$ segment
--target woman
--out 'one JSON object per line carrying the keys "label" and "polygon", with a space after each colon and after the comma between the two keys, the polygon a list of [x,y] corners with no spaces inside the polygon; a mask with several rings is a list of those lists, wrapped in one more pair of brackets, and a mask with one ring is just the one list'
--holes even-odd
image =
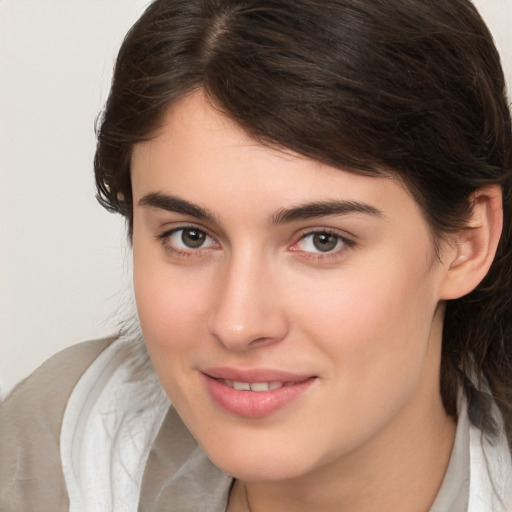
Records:
{"label": "woman", "polygon": [[512,510],[512,371],[512,246],[512,148],[510,119],[499,60],[488,31],[472,5],[464,0],[410,1],[155,1],[128,34],[119,54],[110,95],[99,126],[95,168],[100,202],[125,216],[133,246],[134,286],[139,323],[116,339],[83,344],[53,358],[13,392],[1,412],[9,441],[2,446],[2,506],[7,509],[68,510],[357,511],[503,511]]}

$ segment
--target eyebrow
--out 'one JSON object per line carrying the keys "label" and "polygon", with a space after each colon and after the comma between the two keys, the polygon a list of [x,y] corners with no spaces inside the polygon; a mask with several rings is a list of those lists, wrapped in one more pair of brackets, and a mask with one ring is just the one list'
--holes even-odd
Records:
{"label": "eyebrow", "polygon": [[[281,209],[271,216],[270,221],[270,225],[279,225],[301,220],[307,220],[325,216],[336,215],[346,215],[356,213],[368,215],[376,217],[384,217],[382,211],[366,203],[351,201],[325,201],[308,203],[287,209]],[[139,201],[140,206],[160,209],[190,216],[200,220],[205,220],[213,223],[217,222],[216,216],[210,211],[181,198],[171,195],[158,192],[153,192],[142,197]]]}
{"label": "eyebrow", "polygon": [[208,210],[175,196],[161,193],[159,192],[155,192],[145,195],[140,199],[138,204],[141,206],[161,209],[166,211],[178,213],[191,216],[199,220],[205,220],[214,223],[216,222],[216,218],[214,214]]}
{"label": "eyebrow", "polygon": [[271,217],[271,224],[276,225],[283,224],[295,221],[312,219],[325,216],[336,215],[346,215],[356,213],[368,215],[376,217],[384,217],[383,212],[373,206],[365,203],[352,201],[326,201],[324,202],[314,202],[287,209],[280,210]]}

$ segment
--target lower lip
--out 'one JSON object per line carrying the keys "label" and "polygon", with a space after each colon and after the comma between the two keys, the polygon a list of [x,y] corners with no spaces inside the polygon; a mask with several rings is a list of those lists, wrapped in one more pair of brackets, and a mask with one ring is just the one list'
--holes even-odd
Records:
{"label": "lower lip", "polygon": [[239,391],[225,384],[220,380],[216,379],[204,374],[202,374],[206,383],[207,389],[212,397],[224,410],[237,415],[252,418],[256,418],[269,415],[294,401],[300,396],[312,385],[316,378],[310,378],[292,385],[288,385],[277,389],[266,391],[257,392],[253,391]]}

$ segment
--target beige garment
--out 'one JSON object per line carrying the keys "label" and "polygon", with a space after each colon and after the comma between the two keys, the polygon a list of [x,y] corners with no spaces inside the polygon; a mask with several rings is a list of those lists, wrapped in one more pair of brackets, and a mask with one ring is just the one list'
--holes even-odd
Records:
{"label": "beige garment", "polygon": [[0,407],[0,512],[22,511],[53,512],[67,511],[69,506],[68,498],[61,466],[60,451],[60,429],[67,401],[74,387],[84,372],[113,339],[104,339],[80,344],[69,348],[54,356],[39,368],[28,378],[19,384]]}
{"label": "beige garment", "polygon": [[[55,355],[17,386],[0,408],[0,512],[63,512],[69,510],[69,500],[61,464],[60,441],[61,425],[68,399],[80,378],[93,362],[115,339],[110,338],[75,345]],[[232,478],[224,474],[208,460],[182,422],[172,406],[166,416],[149,454],[143,477],[139,503],[139,512],[181,512],[210,510],[224,512],[226,506]]]}

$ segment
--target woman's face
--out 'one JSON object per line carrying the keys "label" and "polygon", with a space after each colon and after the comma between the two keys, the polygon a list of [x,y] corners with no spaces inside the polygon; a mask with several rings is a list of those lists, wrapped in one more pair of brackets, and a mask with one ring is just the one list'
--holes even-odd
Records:
{"label": "woman's face", "polygon": [[250,139],[230,121],[213,109],[201,93],[195,93],[172,107],[158,136],[135,147],[132,163],[134,203],[133,255],[135,292],[142,330],[156,371],[167,394],[196,439],[216,465],[239,478],[251,480],[282,479],[304,475],[334,464],[343,466],[422,432],[442,409],[438,386],[442,317],[442,307],[438,307],[445,268],[434,255],[430,231],[416,203],[397,180],[358,176],[297,155],[265,147]]}

